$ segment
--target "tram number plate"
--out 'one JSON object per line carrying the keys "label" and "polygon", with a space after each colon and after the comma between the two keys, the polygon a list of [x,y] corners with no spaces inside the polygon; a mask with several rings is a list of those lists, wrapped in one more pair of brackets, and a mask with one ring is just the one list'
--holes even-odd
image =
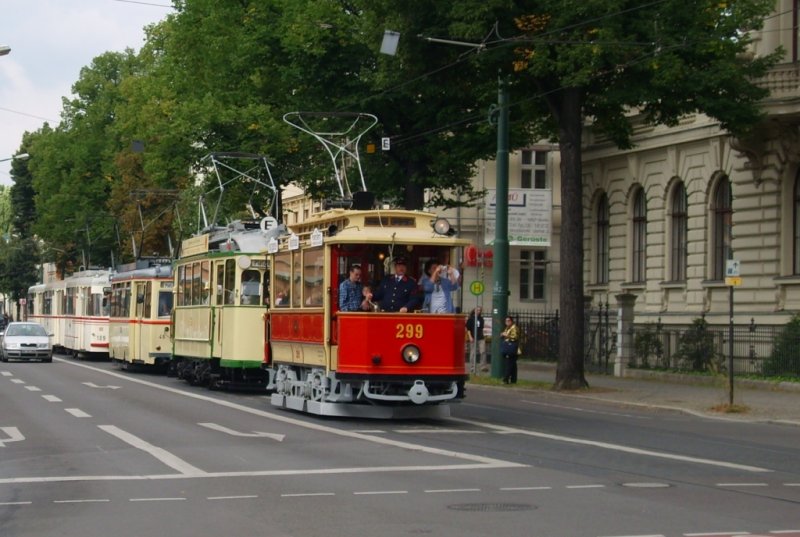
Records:
{"label": "tram number plate", "polygon": [[408,339],[412,338],[421,339],[423,336],[423,324],[401,323],[396,324],[396,339]]}

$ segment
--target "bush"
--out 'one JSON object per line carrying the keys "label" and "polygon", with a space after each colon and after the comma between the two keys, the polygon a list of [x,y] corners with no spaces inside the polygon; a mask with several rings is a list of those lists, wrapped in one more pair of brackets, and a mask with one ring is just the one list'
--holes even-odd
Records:
{"label": "bush", "polygon": [[675,356],[678,360],[681,367],[693,371],[703,372],[707,371],[718,373],[724,370],[724,358],[721,353],[716,351],[713,333],[708,330],[708,324],[704,318],[699,318],[694,320],[691,327],[679,337],[678,348]]}
{"label": "bush", "polygon": [[635,362],[629,365],[645,368],[651,368],[650,359],[651,356],[655,358],[654,366],[659,366],[663,356],[663,343],[658,330],[653,324],[646,324],[644,328],[636,331],[634,337],[634,356]]}
{"label": "bush", "polygon": [[774,345],[772,354],[765,362],[763,368],[763,373],[768,376],[785,375],[791,375],[800,376],[800,315],[795,314],[791,320],[787,323],[776,340]]}

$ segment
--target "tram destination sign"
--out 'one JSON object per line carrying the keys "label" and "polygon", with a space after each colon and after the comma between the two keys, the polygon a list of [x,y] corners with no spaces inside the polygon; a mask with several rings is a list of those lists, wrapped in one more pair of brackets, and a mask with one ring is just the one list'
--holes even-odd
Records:
{"label": "tram destination sign", "polygon": [[[535,246],[546,247],[551,246],[552,216],[552,191],[548,189],[509,189],[508,200],[508,238],[510,246]],[[492,245],[495,237],[496,209],[496,189],[488,189],[486,198],[484,235],[486,245]]]}

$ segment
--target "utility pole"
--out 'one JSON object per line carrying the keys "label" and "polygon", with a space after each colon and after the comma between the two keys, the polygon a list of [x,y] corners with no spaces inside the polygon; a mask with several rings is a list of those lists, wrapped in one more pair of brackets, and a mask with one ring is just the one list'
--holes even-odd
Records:
{"label": "utility pole", "polygon": [[507,81],[501,75],[498,85],[498,104],[493,118],[497,127],[496,184],[496,213],[495,236],[493,247],[494,252],[492,302],[491,376],[499,379],[503,374],[503,365],[500,350],[500,335],[504,328],[504,322],[508,309],[508,280],[509,258],[508,221],[508,200],[509,136],[509,117]]}

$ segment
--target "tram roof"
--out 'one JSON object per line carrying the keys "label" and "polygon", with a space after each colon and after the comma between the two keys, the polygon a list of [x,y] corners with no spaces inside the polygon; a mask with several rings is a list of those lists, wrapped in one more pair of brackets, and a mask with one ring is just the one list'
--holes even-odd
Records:
{"label": "tram roof", "polygon": [[300,237],[308,236],[317,228],[326,238],[326,242],[347,243],[385,243],[393,237],[398,242],[420,244],[462,246],[470,244],[470,240],[453,236],[441,235],[434,232],[433,224],[439,216],[431,212],[399,209],[385,209],[355,210],[336,208],[312,215],[302,222],[289,226],[290,230]]}

